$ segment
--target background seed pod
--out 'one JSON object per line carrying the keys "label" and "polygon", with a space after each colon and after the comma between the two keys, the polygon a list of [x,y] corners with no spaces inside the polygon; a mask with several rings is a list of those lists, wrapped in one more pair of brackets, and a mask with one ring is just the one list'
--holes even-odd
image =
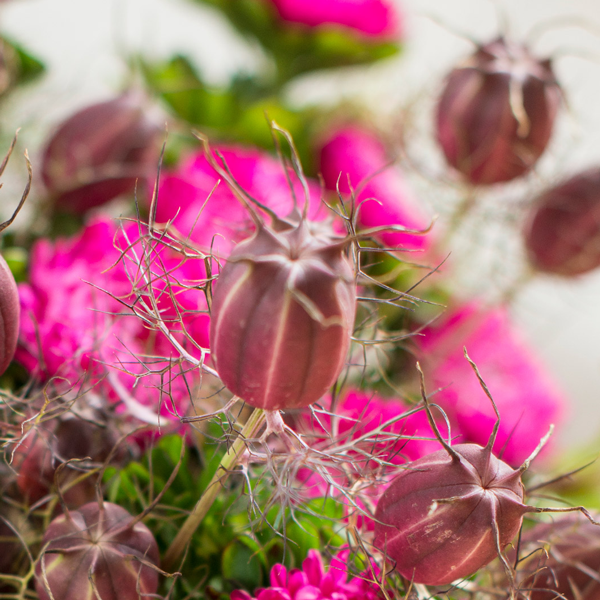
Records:
{"label": "background seed pod", "polygon": [[535,552],[519,571],[524,572],[529,571],[533,574],[520,582],[521,589],[532,589],[529,600],[552,600],[558,597],[563,597],[567,600],[600,600],[600,527],[593,524],[581,515],[567,515],[549,523],[540,523],[524,534],[522,543],[527,552],[532,552],[537,548],[545,547],[549,553]]}
{"label": "background seed pod", "polygon": [[392,483],[379,500],[375,515],[375,545],[395,563],[396,570],[409,580],[430,585],[446,585],[457,579],[470,575],[496,558],[498,554],[493,522],[496,526],[499,546],[503,549],[518,533],[527,508],[523,503],[523,488],[519,473],[490,453],[489,449],[475,444],[460,444],[452,447],[458,458],[453,458],[445,448],[410,463]]}
{"label": "background seed pod", "polygon": [[[56,600],[76,600],[98,598],[105,600],[135,600],[155,593],[158,586],[158,575],[156,571],[142,562],[158,565],[159,555],[157,544],[148,528],[141,522],[133,524],[133,518],[126,510],[115,504],[104,502],[102,506],[94,501],[67,515],[61,515],[52,521],[43,538],[43,551],[36,568],[36,590],[41,600],[50,600],[49,588]],[[44,580],[43,569],[48,584]]]}
{"label": "background seed pod", "polygon": [[304,407],[316,402],[336,380],[345,363],[354,319],[356,296],[355,274],[346,255],[346,242],[311,233],[309,223],[302,221],[299,225],[282,231],[261,227],[254,236],[235,247],[220,275],[215,288],[211,317],[210,346],[221,378],[228,389],[252,406],[270,410]]}
{"label": "background seed pod", "polygon": [[569,277],[583,274],[600,266],[600,168],[594,168],[578,174],[545,192],[535,201],[524,232],[525,245],[530,263],[536,269],[540,271]]}
{"label": "background seed pod", "polygon": [[20,307],[17,286],[13,276],[4,258],[0,254],[0,374],[4,373],[13,358],[16,349],[19,327]]}
{"label": "background seed pod", "polygon": [[42,178],[56,206],[67,211],[80,213],[105,203],[122,194],[133,193],[137,179],[140,185],[156,172],[159,154],[157,145],[160,129],[148,115],[144,96],[130,91],[112,100],[92,105],[78,112],[62,123],[48,142],[42,158]]}
{"label": "background seed pod", "polygon": [[478,48],[474,54],[449,74],[437,107],[437,138],[449,165],[461,173],[467,181],[473,184],[490,184],[509,181],[524,174],[533,167],[544,151],[550,139],[562,94],[548,60],[539,61],[525,46],[508,42],[500,38]]}

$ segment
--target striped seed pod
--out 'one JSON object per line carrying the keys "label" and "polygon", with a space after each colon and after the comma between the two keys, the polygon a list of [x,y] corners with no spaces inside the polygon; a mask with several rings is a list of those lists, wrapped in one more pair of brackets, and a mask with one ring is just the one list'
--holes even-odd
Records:
{"label": "striped seed pod", "polygon": [[533,167],[544,151],[550,139],[561,99],[562,93],[556,80],[549,60],[539,60],[523,45],[510,43],[501,38],[477,48],[476,52],[449,74],[437,107],[436,124],[437,138],[449,165],[462,174],[467,182],[483,185],[509,181],[526,173]]}
{"label": "striped seed pod", "polygon": [[19,329],[20,307],[17,285],[11,271],[3,257],[0,254],[0,374],[4,373],[12,360],[16,349]]}
{"label": "striped seed pod", "polygon": [[158,565],[159,551],[155,540],[149,529],[142,522],[136,522],[126,510],[115,504],[91,502],[76,510],[60,516],[51,522],[43,538],[43,552],[36,566],[36,590],[41,600],[59,599],[64,600],[76,600],[101,598],[105,600],[137,600],[141,597],[149,597],[155,594],[158,586],[158,573],[147,564]]}
{"label": "striped seed pod", "polygon": [[311,230],[311,224],[303,218],[294,223],[272,228],[259,222],[254,235],[236,246],[221,272],[215,287],[211,316],[210,346],[220,377],[228,389],[252,406],[268,410],[305,407],[317,401],[336,380],[345,363],[355,314],[356,287],[354,270],[347,256],[348,241]]}

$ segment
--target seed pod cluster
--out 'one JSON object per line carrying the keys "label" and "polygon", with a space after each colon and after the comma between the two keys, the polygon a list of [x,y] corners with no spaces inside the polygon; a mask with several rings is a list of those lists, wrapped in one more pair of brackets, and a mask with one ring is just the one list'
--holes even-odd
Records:
{"label": "seed pod cluster", "polygon": [[160,130],[155,122],[148,117],[143,96],[131,91],[111,100],[92,105],[76,113],[62,123],[48,142],[42,158],[42,178],[56,206],[69,212],[82,213],[89,209],[103,204],[122,194],[133,192],[137,180],[142,181],[156,171],[158,160],[157,142]]}
{"label": "seed pod cluster", "polygon": [[345,362],[355,315],[356,287],[354,270],[346,254],[348,244],[346,240],[313,231],[309,222],[302,218],[292,224],[280,222],[276,228],[259,223],[254,235],[236,246],[221,272],[215,287],[211,316],[210,341],[211,351],[221,378],[228,389],[252,406],[269,410],[304,407],[316,402],[336,380]]}
{"label": "seed pod cluster", "polygon": [[11,271],[4,258],[0,254],[0,375],[5,372],[13,357],[16,349],[19,329],[20,307],[18,292],[16,283]]}
{"label": "seed pod cluster", "polygon": [[91,502],[76,510],[60,516],[51,522],[43,538],[43,552],[36,567],[36,590],[41,600],[50,600],[51,594],[55,600],[76,600],[100,598],[104,600],[135,600],[155,594],[158,586],[158,573],[147,564],[158,564],[159,554],[156,542],[148,528],[142,522],[136,522],[126,510],[116,504]]}
{"label": "seed pod cluster", "polygon": [[580,173],[543,193],[535,200],[524,231],[525,244],[530,263],[538,271],[569,277],[586,273],[600,266],[600,168],[593,168]]}
{"label": "seed pod cluster", "polygon": [[555,77],[549,60],[539,60],[524,46],[500,38],[478,48],[474,54],[449,74],[437,107],[437,138],[449,165],[461,173],[467,181],[473,184],[491,184],[509,181],[528,172],[543,153],[550,139],[561,98],[561,91]]}

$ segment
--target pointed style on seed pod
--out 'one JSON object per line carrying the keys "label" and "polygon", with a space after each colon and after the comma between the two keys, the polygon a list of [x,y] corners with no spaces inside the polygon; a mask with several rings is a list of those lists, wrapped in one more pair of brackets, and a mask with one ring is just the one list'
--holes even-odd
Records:
{"label": "pointed style on seed pod", "polygon": [[562,95],[549,60],[538,60],[526,46],[499,39],[479,47],[476,52],[449,74],[437,107],[437,138],[449,165],[461,173],[468,182],[483,185],[509,181],[526,173],[533,167],[544,151],[550,139]]}
{"label": "pointed style on seed pod", "polygon": [[0,375],[5,372],[13,358],[16,349],[19,329],[20,309],[20,305],[18,291],[16,283],[11,271],[4,258],[0,254]]}
{"label": "pointed style on seed pod", "polygon": [[76,113],[62,123],[47,143],[42,160],[42,178],[54,204],[61,209],[75,213],[81,213],[107,202],[122,194],[133,193],[137,181],[142,183],[156,172],[159,157],[158,144],[160,128],[149,115],[145,106],[146,100],[142,94],[131,91],[111,100],[91,105]]}
{"label": "pointed style on seed pod", "polygon": [[[354,321],[356,297],[356,275],[348,256],[350,238],[339,237],[321,223],[307,221],[308,195],[302,215],[296,208],[287,219],[279,219],[271,210],[272,225],[267,225],[244,197],[242,191],[221,167],[221,175],[238,194],[253,216],[256,232],[234,248],[220,274],[215,286],[211,312],[210,349],[220,377],[229,390],[252,406],[268,410],[305,407],[319,400],[338,377],[345,363]],[[207,147],[207,157],[212,157],[211,150]]]}
{"label": "pointed style on seed pod", "polygon": [[123,508],[115,504],[92,502],[75,511],[61,515],[51,522],[43,537],[43,550],[36,567],[36,590],[41,600],[76,600],[100,598],[104,600],[137,600],[141,597],[149,597],[155,594],[158,586],[158,572],[149,565],[158,565],[159,551],[153,535],[144,524],[136,520]]}
{"label": "pointed style on seed pod", "polygon": [[524,230],[524,240],[529,262],[536,270],[546,273],[570,277],[586,273],[600,266],[600,168],[596,167],[580,173],[541,194],[534,202]]}
{"label": "pointed style on seed pod", "polygon": [[[578,515],[569,515],[550,523],[540,523],[523,535],[522,545],[532,552],[522,571],[532,570],[532,576],[527,578],[520,584],[520,588],[529,591],[528,599],[533,600],[554,600],[561,597],[567,600],[600,600],[600,528]],[[547,553],[534,552],[535,548],[546,547]]]}
{"label": "pointed style on seed pod", "polygon": [[445,585],[474,573],[497,557],[501,560],[514,589],[513,571],[502,553],[517,534],[525,514],[531,512],[565,512],[579,510],[592,520],[588,512],[582,507],[563,509],[532,507],[523,504],[524,490],[521,477],[548,438],[549,434],[542,440],[532,455],[516,470],[493,455],[492,451],[500,421],[499,413],[475,365],[468,358],[497,415],[496,425],[485,447],[475,444],[460,444],[452,446],[442,438],[435,424],[424,389],[423,376],[421,371],[422,394],[431,426],[443,449],[408,464],[381,496],[375,512],[375,534],[374,545],[395,563],[396,570],[408,580],[429,585]]}

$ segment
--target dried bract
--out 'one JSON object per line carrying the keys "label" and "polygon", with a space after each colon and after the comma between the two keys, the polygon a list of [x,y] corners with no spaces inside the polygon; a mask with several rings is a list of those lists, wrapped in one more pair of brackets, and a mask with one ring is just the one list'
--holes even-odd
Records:
{"label": "dried bract", "polygon": [[512,43],[500,38],[493,42],[480,46],[474,54],[449,74],[437,108],[437,138],[449,165],[460,172],[468,182],[475,184],[490,184],[509,181],[528,172],[540,157],[548,144],[561,100],[561,91],[554,75],[550,61],[536,59],[524,45]]}

